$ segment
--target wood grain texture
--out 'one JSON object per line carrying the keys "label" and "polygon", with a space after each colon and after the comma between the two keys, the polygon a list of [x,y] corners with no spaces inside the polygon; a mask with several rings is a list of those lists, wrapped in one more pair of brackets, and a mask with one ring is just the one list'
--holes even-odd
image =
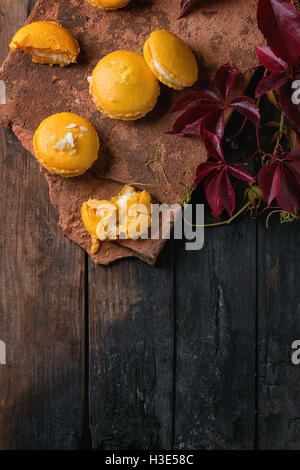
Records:
{"label": "wood grain texture", "polygon": [[[299,389],[300,368],[291,364],[291,343],[300,338],[299,255],[299,222],[280,227],[274,220],[271,230],[266,231],[263,220],[258,226],[258,237],[253,221],[245,220],[228,227],[207,230],[204,249],[199,252],[185,252],[183,242],[175,242],[175,256],[169,242],[157,266],[153,268],[135,260],[118,262],[106,268],[87,263],[87,259],[79,249],[61,235],[57,225],[57,214],[49,203],[47,187],[30,155],[23,150],[10,131],[1,129],[0,133],[1,203],[0,234],[0,338],[7,344],[7,366],[0,365],[0,449],[77,449],[82,446],[84,424],[89,425],[94,449],[151,449],[155,448],[206,449],[300,449],[300,412]],[[0,62],[4,59],[11,36],[23,22],[35,2],[27,0],[0,0]],[[88,383],[84,381],[84,349],[88,348],[90,363]],[[250,153],[248,140],[243,138],[239,147]],[[89,344],[85,344],[85,320],[89,327]],[[86,402],[85,385],[89,388],[89,408]],[[275,119],[271,113],[266,120]]]}
{"label": "wood grain texture", "polygon": [[89,279],[90,355],[90,423],[93,447],[104,449],[152,449],[157,448],[170,449],[172,441],[172,399],[173,377],[173,268],[171,246],[169,242],[162,255],[157,266],[151,267],[135,260],[125,260],[104,268],[90,264]]}
{"label": "wood grain texture", "polygon": [[263,223],[259,224],[258,239],[258,312],[258,380],[259,404],[258,411],[259,439],[258,444],[261,449],[300,449],[300,396],[299,392],[300,376],[300,366],[293,365],[291,361],[292,341],[300,339],[300,293],[299,289],[300,269],[300,258],[299,243],[300,227],[299,222],[280,226],[274,215],[271,228],[268,232]]}
{"label": "wood grain texture", "polygon": [[[84,256],[80,249],[63,237],[57,228],[57,216],[49,201],[47,185],[32,158],[21,146],[9,130],[0,129],[1,184],[0,253],[1,262],[0,279],[0,338],[6,342],[7,352],[7,365],[0,366],[0,449],[79,449],[82,432],[83,412],[83,386],[84,364],[83,360],[84,332]],[[1,61],[4,57],[10,37],[23,23],[33,2],[13,0],[1,0],[0,29]]]}
{"label": "wood grain texture", "polygon": [[[255,404],[255,260],[255,226],[253,221],[245,221],[230,227],[220,227],[216,230],[206,230],[206,238],[203,250],[196,252],[186,252],[183,243],[178,243],[175,258],[175,308],[176,330],[176,392],[174,442],[175,448],[184,449],[252,449],[254,444]],[[248,260],[246,268],[243,260]]]}

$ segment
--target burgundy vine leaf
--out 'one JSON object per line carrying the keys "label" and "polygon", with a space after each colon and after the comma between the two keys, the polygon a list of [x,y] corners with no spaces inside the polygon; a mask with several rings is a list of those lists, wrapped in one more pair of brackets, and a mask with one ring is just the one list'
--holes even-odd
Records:
{"label": "burgundy vine leaf", "polygon": [[228,171],[232,174],[231,175],[239,179],[244,181],[251,182],[255,183],[255,178],[246,170],[245,170],[241,164],[237,164],[231,163],[232,164],[227,164]]}
{"label": "burgundy vine leaf", "polygon": [[300,210],[300,145],[283,158],[270,163],[262,167],[259,172],[258,177],[259,185],[264,195],[266,201],[269,206],[275,198],[281,209],[293,212]]}
{"label": "burgundy vine leaf", "polygon": [[287,80],[287,76],[282,74],[283,73],[274,73],[272,74],[267,76],[262,79],[259,83],[256,89],[255,94],[256,98],[265,94],[271,91],[279,89],[285,84]]}
{"label": "burgundy vine leaf", "polygon": [[220,142],[223,137],[224,133],[224,129],[225,125],[224,120],[224,112],[222,108],[213,108],[210,112],[205,115],[202,121],[202,125],[201,127],[203,132],[205,131],[214,135],[220,139]]}
{"label": "burgundy vine leaf", "polygon": [[299,185],[289,170],[284,166],[283,167],[281,173],[281,180],[280,189],[276,199],[280,207],[284,209],[293,213],[299,210],[300,206],[300,187]]}
{"label": "burgundy vine leaf", "polygon": [[295,7],[291,4],[289,0],[259,0],[257,14],[257,20],[259,28],[266,40],[268,45],[278,57],[288,63],[290,67],[299,64],[300,60],[300,16]]}
{"label": "burgundy vine leaf", "polygon": [[182,0],[181,2],[179,18],[182,18],[188,7],[189,7],[193,0]]}
{"label": "burgundy vine leaf", "polygon": [[168,134],[181,135],[189,134],[194,133],[200,135],[201,133],[201,124],[203,117],[214,109],[214,105],[208,104],[200,104],[188,108],[178,117],[174,123],[172,130],[168,132]]}
{"label": "burgundy vine leaf", "polygon": [[256,90],[256,97],[257,97],[274,90],[279,90],[280,98],[280,105],[289,120],[296,125],[297,129],[300,129],[300,105],[294,102],[292,98],[295,90],[291,86],[294,80],[296,80],[300,69],[300,15],[294,6],[287,0],[259,0],[257,14],[258,23],[259,27],[267,41],[269,47],[257,47],[256,52],[262,64],[270,74],[261,80]]}
{"label": "burgundy vine leaf", "polygon": [[220,93],[223,99],[225,100],[234,86],[237,78],[239,74],[238,70],[234,69],[233,68],[229,62],[228,63],[220,67],[217,71],[215,77],[215,82],[216,86]]}
{"label": "burgundy vine leaf", "polygon": [[196,175],[195,184],[198,184],[204,180],[204,190],[207,201],[215,218],[219,218],[220,215],[225,209],[231,218],[235,207],[235,192],[229,176],[231,175],[238,179],[251,182],[256,182],[252,175],[245,170],[242,165],[238,164],[227,163],[223,160],[217,161],[209,161],[198,166]]}
{"label": "burgundy vine leaf", "polygon": [[177,100],[171,110],[171,112],[173,112],[181,110],[185,108],[192,103],[196,101],[208,101],[221,103],[222,102],[220,98],[218,97],[216,93],[209,89],[201,89],[203,90],[195,91],[191,91],[184,94],[178,99]]}
{"label": "burgundy vine leaf", "polygon": [[[201,136],[205,146],[209,155],[214,157],[220,160],[224,159],[221,142],[224,134],[224,113],[226,109],[233,108],[257,126],[259,125],[260,117],[259,109],[251,98],[244,96],[229,101],[228,97],[236,82],[239,72],[228,63],[219,68],[215,76],[215,86],[220,96],[214,91],[207,88],[195,91],[191,91],[182,95],[176,102],[171,111],[177,111],[184,110],[181,115],[177,118],[169,134],[174,134],[182,136],[188,134],[196,134]],[[195,104],[203,101],[206,104]]]}
{"label": "burgundy vine leaf", "polygon": [[259,185],[264,195],[266,201],[269,206],[274,198],[278,195],[280,187],[280,166],[276,163],[270,163],[261,168],[258,175],[258,179]]}
{"label": "burgundy vine leaf", "polygon": [[288,72],[289,68],[287,63],[275,55],[271,48],[267,46],[257,46],[256,48],[256,52],[259,59],[261,63],[265,68],[271,72],[276,73]]}
{"label": "burgundy vine leaf", "polygon": [[224,167],[223,169],[214,174],[209,176],[205,182],[204,186],[204,190],[207,201],[211,208],[214,218],[218,219],[221,213],[226,210],[230,217],[231,217],[235,208],[235,192],[231,182],[228,175],[227,171]]}
{"label": "burgundy vine leaf", "polygon": [[203,130],[202,131],[202,137],[207,153],[209,157],[211,156],[217,159],[217,160],[221,160],[225,161],[225,159],[223,151],[221,139],[216,135],[209,131],[205,129]]}
{"label": "burgundy vine leaf", "polygon": [[260,122],[260,114],[259,110],[257,106],[252,98],[245,96],[241,96],[234,99],[230,102],[229,106],[233,108],[245,117],[256,126],[258,126]]}
{"label": "burgundy vine leaf", "polygon": [[197,185],[207,176],[213,171],[216,170],[221,169],[222,165],[222,162],[215,162],[209,161],[199,165],[197,169],[195,183]]}

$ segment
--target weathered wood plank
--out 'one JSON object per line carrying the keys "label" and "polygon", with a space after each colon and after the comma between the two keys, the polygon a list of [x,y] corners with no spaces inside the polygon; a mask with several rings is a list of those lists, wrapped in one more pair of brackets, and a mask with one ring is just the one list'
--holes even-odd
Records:
{"label": "weathered wood plank", "polygon": [[176,395],[174,441],[175,448],[186,449],[252,449],[254,444],[255,406],[255,244],[255,223],[246,220],[233,226],[207,229],[205,233],[206,238],[204,248],[198,252],[186,252],[183,243],[178,243],[175,259],[175,309],[176,331]]}
{"label": "weathered wood plank", "polygon": [[[205,229],[205,241],[203,249],[199,251],[185,251],[184,242],[175,243],[175,290],[174,311],[176,327],[175,343],[176,347],[176,388],[174,412],[174,447],[184,449],[253,449],[255,444],[255,380],[256,294],[256,226],[254,221],[240,218],[238,222],[231,225]],[[245,134],[239,138],[235,150],[228,144],[226,148],[227,158],[232,161],[246,161],[247,155],[254,149],[255,141],[251,128],[247,128]],[[235,115],[227,128],[227,136],[233,135],[239,127],[240,118]],[[193,196],[194,202],[201,202],[203,197],[202,191],[196,191]],[[236,193],[243,193],[244,183]],[[207,213],[206,222],[210,219]],[[237,205],[244,203],[240,200]]]}
{"label": "weathered wood plank", "polygon": [[[83,411],[84,341],[84,255],[80,249],[62,236],[57,225],[57,216],[49,201],[47,185],[34,159],[21,148],[10,130],[0,129],[1,184],[0,253],[1,264],[0,277],[0,339],[5,341],[7,350],[7,365],[0,365],[0,449],[79,449],[82,434]],[[0,61],[4,59],[11,36],[23,23],[34,1],[0,0]]]}
{"label": "weathered wood plank", "polygon": [[300,450],[300,396],[299,392],[300,376],[300,366],[293,365],[291,361],[291,347],[293,340],[300,340],[300,292],[299,288],[300,270],[300,255],[299,246],[300,226],[299,222],[279,226],[278,219],[273,215],[271,229],[267,231],[263,221],[259,224],[258,237],[258,339],[259,366],[258,371],[258,444],[261,449],[273,449]]}
{"label": "weathered wood plank", "polygon": [[167,449],[171,448],[172,430],[173,344],[173,267],[170,242],[163,253],[159,258],[157,266],[151,267],[133,259],[115,263],[108,267],[99,267],[90,264],[89,276],[90,348],[90,423],[93,447],[100,449],[147,449],[160,448]]}

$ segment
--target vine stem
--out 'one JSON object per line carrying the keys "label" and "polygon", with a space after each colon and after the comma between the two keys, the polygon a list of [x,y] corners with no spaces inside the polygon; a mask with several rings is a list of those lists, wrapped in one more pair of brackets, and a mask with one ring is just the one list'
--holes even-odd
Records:
{"label": "vine stem", "polygon": [[282,137],[283,136],[284,124],[284,118],[285,116],[283,112],[282,111],[280,121],[279,134],[274,148],[273,155],[275,156],[279,145]]}
{"label": "vine stem", "polygon": [[249,200],[245,205],[230,218],[224,221],[208,224],[201,225],[195,224],[190,224],[184,217],[184,221],[189,225],[193,227],[212,227],[216,226],[227,225],[229,224],[235,219],[243,212],[248,208],[249,208],[251,204]]}
{"label": "vine stem", "polygon": [[250,201],[248,201],[245,205],[230,218],[224,221],[210,224],[205,224],[204,227],[210,227],[224,225],[229,224],[235,219],[248,208],[250,207]]}

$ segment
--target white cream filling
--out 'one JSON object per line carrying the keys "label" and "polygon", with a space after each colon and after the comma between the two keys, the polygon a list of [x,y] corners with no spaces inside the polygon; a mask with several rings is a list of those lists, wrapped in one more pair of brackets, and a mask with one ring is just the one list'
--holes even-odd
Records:
{"label": "white cream filling", "polygon": [[160,65],[156,62],[154,58],[153,57],[154,66],[158,73],[159,73],[168,81],[176,86],[181,87],[182,85],[177,82],[164,71]]}
{"label": "white cream filling", "polygon": [[52,60],[55,62],[61,63],[70,64],[71,61],[64,58],[62,54],[46,54],[39,51],[35,49],[32,50],[32,51],[34,55],[38,57],[47,58]]}
{"label": "white cream filling", "polygon": [[132,196],[136,194],[136,192],[131,189],[128,188],[125,193],[121,196],[117,202],[117,206],[118,205],[120,210],[124,212],[127,208],[128,201],[130,200]]}

